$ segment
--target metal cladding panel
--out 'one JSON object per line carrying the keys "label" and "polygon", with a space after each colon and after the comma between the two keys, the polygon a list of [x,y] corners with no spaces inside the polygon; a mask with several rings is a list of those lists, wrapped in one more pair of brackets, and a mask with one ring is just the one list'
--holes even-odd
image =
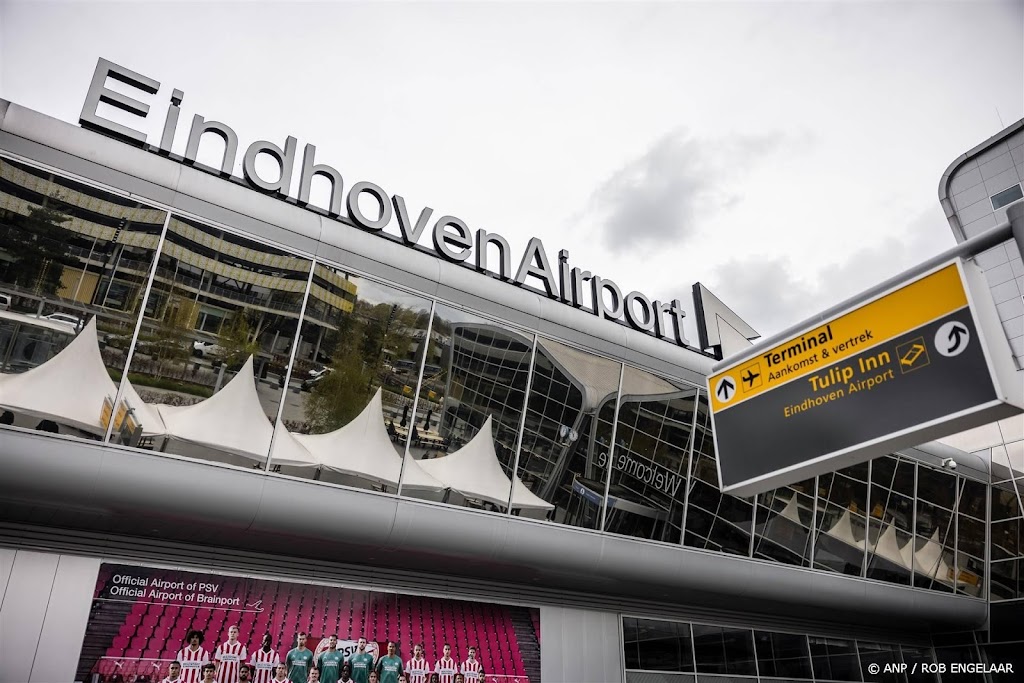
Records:
{"label": "metal cladding panel", "polygon": [[264,533],[293,538],[302,537],[315,540],[377,549],[388,535],[393,525],[397,500],[390,496],[325,485],[310,485],[309,481],[262,476],[265,481],[264,495],[249,531],[256,534]]}
{"label": "metal cladding panel", "polygon": [[[215,219],[230,226],[260,234],[271,226],[283,233],[274,240],[285,243],[310,253],[315,252],[315,242],[320,239],[321,223],[319,216],[237,183],[222,179],[200,170],[184,166],[181,170],[181,174],[177,189],[179,195],[208,203],[212,207],[219,207],[228,211]],[[196,206],[180,197],[175,199],[175,206],[183,210],[194,211],[188,206]],[[139,155],[152,157],[156,155],[139,150],[135,150]],[[297,242],[287,234],[308,238]],[[202,215],[207,212],[193,211]],[[170,164],[177,164],[169,160],[165,161]]]}
{"label": "metal cladding panel", "polygon": [[[450,301],[468,303],[477,309],[488,313],[492,316],[512,324],[534,329],[538,327],[540,311],[538,302],[540,297],[532,293],[527,296],[514,285],[501,281],[485,273],[480,273],[468,267],[440,261],[440,283],[437,293],[438,297]],[[465,301],[465,294],[470,292],[475,296],[475,302]]]}
{"label": "metal cladding panel", "polygon": [[[3,653],[17,653],[17,656],[0,656],[0,681],[11,683],[29,681],[49,600],[57,571],[58,556],[20,550],[16,555],[0,611],[0,633],[3,637]],[[88,594],[91,599],[91,589]]]}
{"label": "metal cladding panel", "polygon": [[345,266],[380,279],[414,289],[428,296],[433,296],[436,291],[440,277],[440,260],[416,249],[404,247],[394,241],[370,234],[356,227],[322,217],[323,225],[321,242],[318,246],[317,256],[341,266]]}
{"label": "metal cladding panel", "polygon": [[[59,160],[61,153],[73,156],[91,163],[88,168],[83,168],[80,173],[98,182],[107,182],[121,189],[141,194],[152,200],[168,204],[177,190],[179,177],[184,169],[181,165],[121,142],[44,115],[11,102],[2,123],[2,130],[16,137],[35,142],[59,153],[47,154],[38,161],[63,167]],[[144,181],[142,185],[130,182],[131,177]],[[111,169],[118,175],[110,176]],[[78,172],[75,168],[68,171]]]}
{"label": "metal cladding panel", "polygon": [[95,491],[89,505],[125,515],[136,515],[187,522],[178,533],[187,535],[189,540],[205,540],[199,537],[213,533],[211,526],[227,529],[248,529],[256,516],[267,479],[262,472],[125,450],[119,448],[89,445],[103,453],[103,461],[95,483]]}
{"label": "metal cladding panel", "polygon": [[608,683],[626,680],[620,647],[609,645],[622,642],[618,615],[614,613],[558,607],[540,609],[540,627],[543,640],[551,639],[559,644],[557,648],[545,649],[541,664],[542,680],[555,682],[576,683],[583,681],[600,681]]}
{"label": "metal cladding panel", "polygon": [[[28,683],[48,683],[74,680],[80,652],[69,644],[83,641],[89,617],[90,610],[100,564],[100,560],[93,558],[62,555],[58,561],[52,589],[48,597],[46,613],[39,636],[39,645]],[[66,645],[62,647],[53,647],[57,643]]]}
{"label": "metal cladding panel", "polygon": [[15,558],[17,551],[13,549],[0,548],[0,606],[2,606],[8,585],[9,579],[12,571]]}
{"label": "metal cladding panel", "polygon": [[[65,526],[84,530],[125,533],[207,545],[210,553],[244,550],[278,553],[284,558],[360,563],[385,570],[414,568],[459,580],[505,581],[536,589],[592,592],[615,604],[615,599],[636,599],[740,613],[770,613],[781,608],[794,617],[831,622],[840,614],[849,622],[879,628],[898,628],[903,624],[955,627],[976,627],[985,617],[985,602],[741,558],[577,530],[563,526],[409,500],[164,457],[16,431],[5,432],[4,458],[14,476],[0,480],[0,501],[32,499],[33,507],[78,507],[107,513],[64,517]],[[70,486],[65,477],[51,477],[54,467],[94,458],[96,452],[103,456],[102,474]]]}

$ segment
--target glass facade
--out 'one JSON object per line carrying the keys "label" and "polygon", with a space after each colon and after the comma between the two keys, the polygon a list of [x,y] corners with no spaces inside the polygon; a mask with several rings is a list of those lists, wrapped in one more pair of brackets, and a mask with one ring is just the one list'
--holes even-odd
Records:
{"label": "glass facade", "polygon": [[[939,680],[935,674],[922,672],[922,664],[934,665],[939,661],[932,647],[917,644],[879,643],[793,632],[766,631],[748,628],[623,617],[623,628],[626,680],[630,682],[690,680],[705,681],[875,681],[897,683],[933,682]],[[917,672],[911,675],[911,666],[899,673],[893,665],[918,663]],[[981,661],[976,658],[960,661]]]}
{"label": "glass facade", "polygon": [[[985,597],[990,575],[994,600],[1020,597],[1021,554],[1020,453],[1006,453],[1007,471],[994,487],[898,455],[887,456],[747,499],[720,492],[708,403],[702,389],[678,378],[662,376],[445,302],[210,222],[174,213],[28,165],[0,159],[0,290],[12,297],[11,307],[0,312],[1,406],[5,424],[265,472],[477,509],[484,514],[511,514],[603,533],[839,573],[916,588]],[[697,673],[748,676],[761,660],[780,679],[805,675],[796,646],[782,635],[688,626],[686,644],[673,645],[680,660],[693,657]],[[832,672],[857,669],[858,653],[829,639],[807,643],[810,669]],[[986,536],[992,516],[992,572],[987,571]],[[80,389],[70,400],[64,385],[72,375]],[[658,633],[636,640],[665,641]]]}

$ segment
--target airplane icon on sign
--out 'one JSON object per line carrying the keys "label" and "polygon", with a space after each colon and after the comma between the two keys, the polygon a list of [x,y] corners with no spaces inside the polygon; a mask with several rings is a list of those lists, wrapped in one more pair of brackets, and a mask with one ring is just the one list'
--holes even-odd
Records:
{"label": "airplane icon on sign", "polygon": [[752,386],[755,379],[760,377],[760,373],[753,373],[753,371],[748,368],[747,375],[740,377],[748,386]]}

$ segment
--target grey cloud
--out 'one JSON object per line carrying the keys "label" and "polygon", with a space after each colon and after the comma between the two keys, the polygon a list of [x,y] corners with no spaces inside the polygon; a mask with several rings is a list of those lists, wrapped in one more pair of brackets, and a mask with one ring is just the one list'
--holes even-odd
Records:
{"label": "grey cloud", "polygon": [[592,196],[587,216],[597,222],[600,235],[607,246],[617,249],[636,249],[661,241],[682,241],[694,235],[703,217],[736,204],[742,198],[733,190],[745,170],[791,141],[803,145],[811,140],[805,134],[794,139],[782,133],[751,136],[734,136],[727,139],[698,139],[680,131],[674,131],[660,139],[641,156],[627,163],[604,182]]}
{"label": "grey cloud", "polygon": [[[708,284],[736,313],[766,337],[783,330],[843,301],[953,246],[955,242],[940,210],[936,208],[922,213],[905,227],[886,239],[853,252],[839,262],[823,263],[808,279],[800,278],[788,258],[732,260],[717,267],[714,272],[714,284]],[[798,271],[806,273],[810,271],[803,263]]]}

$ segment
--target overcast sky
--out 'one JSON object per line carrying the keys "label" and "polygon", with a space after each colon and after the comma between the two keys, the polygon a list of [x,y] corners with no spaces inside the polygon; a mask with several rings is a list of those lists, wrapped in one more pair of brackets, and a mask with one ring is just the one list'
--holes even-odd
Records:
{"label": "overcast sky", "polygon": [[240,150],[258,138],[282,145],[287,134],[317,146],[317,161],[337,167],[348,185],[366,179],[404,197],[414,214],[424,205],[509,238],[517,258],[530,236],[542,237],[550,255],[566,247],[572,263],[661,300],[681,298],[689,309],[691,284],[700,280],[764,335],[779,330],[955,244],[936,197],[939,177],[954,158],[1024,115],[1024,2],[847,3],[377,3],[0,3],[0,96],[76,125],[97,58],[104,57],[161,82],[149,127],[151,143],[157,142],[171,88],[185,91],[175,150],[182,153],[193,113],[226,123],[239,134]]}

